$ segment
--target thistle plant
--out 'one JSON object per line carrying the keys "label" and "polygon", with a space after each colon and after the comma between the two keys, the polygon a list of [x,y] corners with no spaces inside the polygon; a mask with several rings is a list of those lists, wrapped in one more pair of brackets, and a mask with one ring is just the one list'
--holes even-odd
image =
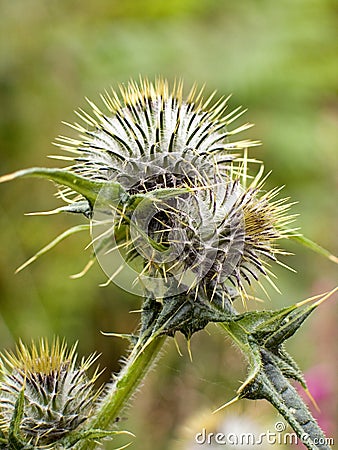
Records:
{"label": "thistle plant", "polygon": [[[68,236],[84,230],[91,231],[92,257],[79,276],[83,276],[97,259],[107,276],[106,286],[112,282],[141,297],[141,318],[139,328],[134,335],[122,335],[130,341],[131,350],[122,369],[102,391],[94,392],[94,379],[85,374],[93,358],[84,362],[75,370],[74,348],[67,353],[65,346],[54,341],[50,351],[46,341],[41,341],[39,351],[34,344],[30,351],[20,343],[17,357],[8,352],[3,359],[9,368],[4,370],[0,400],[2,440],[4,448],[41,448],[47,447],[88,449],[95,448],[97,438],[112,438],[111,426],[157,357],[167,337],[181,331],[189,341],[193,334],[213,322],[218,323],[240,348],[249,363],[249,374],[234,399],[266,399],[277,409],[309,449],[328,449],[323,433],[290,382],[296,380],[307,390],[302,372],[284,348],[284,342],[295,333],[313,310],[333,292],[278,310],[249,311],[251,292],[265,279],[274,286],[273,264],[286,265],[278,259],[287,253],[279,243],[284,239],[293,239],[338,262],[329,252],[302,236],[292,225],[296,217],[290,212],[292,202],[280,196],[280,188],[265,190],[267,178],[262,163],[249,156],[249,148],[259,145],[259,141],[237,140],[235,136],[253,126],[248,123],[235,127],[235,123],[245,111],[241,108],[228,112],[228,98],[214,99],[214,94],[203,100],[203,91],[193,87],[185,98],[182,83],[176,83],[171,89],[165,80],[159,79],[154,83],[141,78],[138,83],[131,81],[116,92],[102,94],[103,110],[88,100],[92,113],[81,110],[77,113],[82,122],[69,125],[79,134],[77,138],[59,137],[56,143],[63,153],[57,158],[66,160],[70,166],[61,169],[31,168],[3,176],[0,181],[32,176],[50,179],[58,185],[57,195],[66,205],[41,214],[71,213],[82,214],[89,220],[88,224],[76,226],[66,231],[19,268],[23,268]],[[246,312],[238,313],[235,302],[244,304]]]}

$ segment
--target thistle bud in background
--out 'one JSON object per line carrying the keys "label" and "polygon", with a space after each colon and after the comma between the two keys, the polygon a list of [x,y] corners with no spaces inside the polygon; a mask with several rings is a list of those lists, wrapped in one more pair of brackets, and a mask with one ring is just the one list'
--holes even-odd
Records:
{"label": "thistle bud in background", "polygon": [[37,343],[33,343],[29,347],[20,342],[17,346],[15,352],[6,352],[1,355],[2,365],[2,379],[0,385],[0,428],[4,441],[12,442],[14,440],[35,448],[46,448],[62,441],[72,432],[77,431],[82,424],[93,414],[98,394],[94,387],[98,374],[97,369],[93,375],[88,375],[88,371],[97,357],[93,355],[77,364],[76,345],[67,350],[66,344],[56,339],[49,345],[47,340],[43,339]]}

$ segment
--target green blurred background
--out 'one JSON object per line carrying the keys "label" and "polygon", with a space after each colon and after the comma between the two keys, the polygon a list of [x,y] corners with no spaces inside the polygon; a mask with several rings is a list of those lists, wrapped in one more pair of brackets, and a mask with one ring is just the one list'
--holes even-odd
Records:
{"label": "green blurred background", "polygon": [[[50,142],[59,134],[74,135],[60,121],[75,121],[74,108],[86,107],[85,96],[99,103],[99,92],[141,74],[153,79],[159,73],[171,80],[182,77],[188,90],[193,81],[206,85],[206,93],[233,94],[230,106],[244,105],[250,109],[243,120],[255,122],[249,137],[263,140],[263,146],[253,150],[254,156],[265,161],[266,170],[272,170],[268,186],[285,185],[284,194],[299,202],[293,209],[304,234],[337,254],[337,207],[338,35],[338,5],[336,0],[240,0],[96,0],[0,0],[0,106],[1,174],[34,165],[55,166],[46,156],[57,152]],[[62,231],[86,219],[72,216],[24,217],[23,212],[51,209],[61,204],[53,196],[54,186],[46,181],[26,180],[0,186],[0,347],[11,348],[19,337],[26,341],[41,336],[63,335],[70,343],[78,340],[80,354],[101,353],[100,364],[106,368],[102,381],[119,368],[119,360],[126,350],[126,343],[102,335],[100,331],[128,332],[134,330],[139,316],[128,311],[139,308],[139,300],[111,285],[105,288],[97,287],[106,277],[96,266],[82,280],[71,280],[68,276],[82,269],[89,255],[84,249],[90,238],[84,233],[68,240],[18,275],[13,272],[25,260]],[[273,428],[279,416],[267,403],[244,401],[212,417],[211,411],[231,398],[245,375],[245,365],[240,354],[213,326],[192,338],[193,363],[189,359],[183,339],[178,339],[184,355],[178,356],[173,340],[169,342],[164,355],[121,421],[121,426],[138,435],[131,448],[146,450],[195,449],[193,436],[204,427],[209,431],[235,429],[262,432]],[[288,347],[306,373],[322,410],[320,419],[329,436],[335,436],[337,423],[338,313],[334,300],[320,307]],[[272,300],[265,300],[265,307],[276,308],[334,288],[337,271],[333,264],[303,248],[287,242],[285,246],[296,255],[284,260],[297,270],[298,274],[276,267],[281,295],[268,288]],[[123,440],[104,447],[116,448]],[[262,307],[255,303],[250,308]]]}

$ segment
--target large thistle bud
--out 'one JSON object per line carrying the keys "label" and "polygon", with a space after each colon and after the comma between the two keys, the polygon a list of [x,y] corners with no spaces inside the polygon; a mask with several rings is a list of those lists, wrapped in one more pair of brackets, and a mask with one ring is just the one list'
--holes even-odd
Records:
{"label": "large thistle bud", "polygon": [[66,344],[55,340],[50,346],[46,340],[42,340],[37,344],[33,343],[29,348],[21,342],[17,345],[16,352],[6,352],[1,355],[2,365],[2,379],[0,385],[0,429],[5,439],[13,440],[13,428],[17,431],[16,439],[37,448],[45,448],[60,441],[79,428],[92,414],[96,405],[97,392],[94,388],[94,384],[97,377],[97,370],[92,376],[88,376],[88,370],[97,357],[93,356],[77,364],[76,346],[67,349]]}
{"label": "large thistle bud", "polygon": [[71,125],[79,134],[78,138],[59,137],[57,144],[68,156],[56,156],[71,162],[67,169],[34,169],[19,172],[2,180],[29,174],[49,177],[63,186],[58,195],[69,204],[57,211],[81,212],[90,218],[95,253],[110,282],[113,281],[129,292],[163,298],[184,293],[205,292],[209,301],[217,290],[232,299],[237,295],[245,296],[245,287],[261,274],[269,279],[269,264],[281,252],[275,242],[289,234],[287,226],[292,219],[287,213],[289,206],[286,200],[275,200],[279,190],[264,191],[263,167],[255,161],[259,169],[253,176],[249,174],[247,148],[260,144],[256,141],[233,139],[235,135],[251,127],[249,123],[233,128],[233,123],[246,111],[238,108],[228,113],[228,98],[213,101],[214,94],[203,101],[203,90],[199,91],[194,86],[184,99],[182,84],[177,82],[171,90],[166,80],[158,79],[154,84],[141,78],[139,83],[132,82],[120,87],[120,94],[114,91],[101,97],[105,106],[102,110],[91,102],[92,115],[81,110],[77,113],[84,123]]}
{"label": "large thistle bud", "polygon": [[[101,110],[91,102],[93,116],[80,110],[79,115],[88,127],[77,124],[73,127],[80,132],[80,139],[59,138],[59,146],[74,156],[69,170],[86,178],[104,183],[115,182],[122,186],[127,198],[118,205],[107,206],[113,195],[108,188],[103,187],[93,207],[93,241],[97,256],[110,281],[114,281],[126,290],[139,294],[150,292],[159,298],[193,290],[222,288],[226,294],[232,286],[243,293],[245,283],[257,278],[260,273],[269,276],[264,263],[274,258],[279,251],[274,242],[288,233],[284,228],[291,218],[284,215],[288,208],[284,201],[272,201],[278,191],[262,193],[262,171],[248,183],[246,149],[259,143],[247,140],[235,141],[230,138],[252,126],[248,123],[232,129],[232,123],[244,112],[240,107],[226,114],[227,99],[221,99],[210,106],[212,96],[203,101],[202,92],[193,87],[187,97],[183,99],[182,84],[177,84],[171,91],[166,81],[159,79],[154,84],[141,79],[139,84],[132,82],[120,88],[121,98],[116,92],[102,96],[106,111]],[[73,199],[72,189],[66,188],[60,195]]]}

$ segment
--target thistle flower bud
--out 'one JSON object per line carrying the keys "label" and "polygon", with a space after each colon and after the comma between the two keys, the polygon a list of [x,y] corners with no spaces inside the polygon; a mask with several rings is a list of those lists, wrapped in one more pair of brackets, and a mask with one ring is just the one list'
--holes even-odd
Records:
{"label": "thistle flower bud", "polygon": [[[82,213],[91,219],[92,242],[97,259],[108,277],[107,284],[113,281],[127,291],[143,296],[150,294],[157,299],[193,292],[205,292],[211,301],[216,290],[221,290],[231,301],[237,295],[245,296],[245,286],[263,275],[270,281],[269,260],[277,261],[277,255],[281,252],[274,242],[291,234],[288,225],[294,218],[288,214],[289,205],[286,199],[276,200],[279,189],[264,193],[263,165],[247,157],[247,149],[260,143],[248,140],[232,140],[235,135],[252,127],[249,123],[233,128],[232,124],[246,111],[240,107],[227,113],[228,98],[218,100],[211,106],[214,94],[203,101],[203,92],[193,87],[187,97],[183,97],[182,83],[176,83],[171,90],[166,80],[158,79],[154,84],[142,78],[138,84],[133,81],[120,88],[120,95],[113,91],[102,96],[105,112],[88,100],[93,112],[91,115],[82,110],[77,113],[85,125],[69,125],[80,133],[77,139],[66,137],[58,138],[57,145],[71,156],[56,156],[71,163],[67,169],[30,169],[0,178],[0,182],[28,175],[47,177],[61,185],[58,194],[68,204],[52,212]],[[42,254],[69,234],[83,230],[81,226],[67,231],[36,255]],[[249,162],[258,164],[259,169],[253,176],[249,172]]]}
{"label": "thistle flower bud", "polygon": [[[108,276],[108,282],[113,281],[129,292],[140,295],[150,292],[158,298],[172,296],[189,291],[221,288],[229,294],[231,284],[243,292],[245,282],[249,283],[261,273],[268,277],[264,260],[275,259],[278,251],[273,242],[288,234],[281,229],[292,219],[284,214],[288,208],[284,200],[271,202],[279,190],[262,194],[261,170],[248,187],[246,148],[259,144],[255,141],[229,141],[232,136],[252,126],[246,124],[230,130],[231,124],[244,112],[239,108],[225,115],[228,99],[221,99],[210,107],[212,96],[203,102],[202,93],[193,88],[187,98],[183,99],[181,83],[170,90],[167,82],[161,79],[154,84],[141,79],[139,85],[133,82],[120,88],[122,100],[115,92],[102,96],[108,115],[91,102],[93,117],[82,111],[78,114],[91,129],[75,124],[82,137],[78,140],[60,139],[62,148],[74,154],[74,164],[70,167],[71,171],[89,179],[105,183],[114,182],[122,186],[127,197],[117,205],[109,206],[109,199],[115,198],[109,186],[103,187],[93,207],[93,243],[99,262]],[[68,187],[61,195],[72,195]]]}
{"label": "thistle flower bud", "polygon": [[[46,340],[42,340],[37,344],[33,343],[29,348],[20,342],[17,347],[15,353],[9,352],[1,354],[2,366],[2,380],[0,384],[0,430],[10,441],[15,423],[19,435],[14,437],[37,448],[46,448],[66,437],[70,433],[78,429],[83,422],[92,414],[98,393],[94,389],[94,383],[97,377],[97,370],[92,377],[87,374],[88,370],[96,359],[94,355],[77,364],[76,345],[67,350],[66,344],[55,339],[50,347]],[[23,398],[23,404],[19,407],[21,394]]]}

